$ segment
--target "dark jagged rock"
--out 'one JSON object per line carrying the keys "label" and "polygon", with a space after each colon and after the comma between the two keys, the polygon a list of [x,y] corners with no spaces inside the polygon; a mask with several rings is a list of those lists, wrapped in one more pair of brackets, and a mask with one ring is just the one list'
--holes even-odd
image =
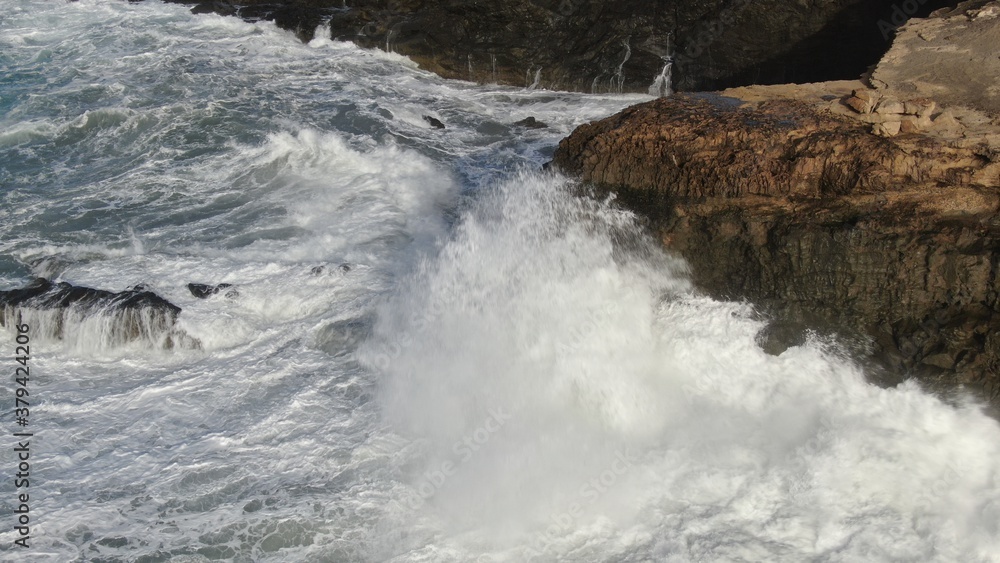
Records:
{"label": "dark jagged rock", "polygon": [[142,285],[120,292],[113,292],[73,285],[66,282],[55,283],[43,278],[38,278],[23,288],[0,292],[0,306],[16,308],[32,308],[44,310],[65,308],[74,306],[92,309],[110,308],[115,309],[133,309],[146,308],[160,312],[173,323],[181,309],[152,292],[148,291]]}
{"label": "dark jagged rock", "polygon": [[425,115],[422,116],[425,121],[433,127],[439,129],[445,129],[446,127],[444,123],[437,119],[431,116]]}
{"label": "dark jagged rock", "polygon": [[[618,196],[618,201],[648,217],[665,246],[683,255],[692,266],[695,283],[717,297],[748,299],[784,318],[821,319],[822,328],[848,334],[859,331],[871,338],[874,357],[889,369],[881,376],[886,384],[914,375],[933,385],[964,384],[1000,406],[1000,139],[986,127],[979,132],[971,127],[957,137],[931,130],[888,138],[872,134],[871,115],[859,115],[839,103],[842,92],[830,103],[817,94],[812,102],[773,98],[751,103],[717,94],[687,95],[640,104],[604,120],[581,126],[559,145],[552,164]],[[761,336],[768,349],[778,353],[790,342],[780,329]]]}
{"label": "dark jagged rock", "polygon": [[546,123],[538,121],[537,119],[532,116],[530,116],[522,120],[516,122],[512,125],[533,129],[543,129],[549,127]]}
{"label": "dark jagged rock", "polygon": [[226,297],[237,297],[238,293],[236,289],[231,289],[233,284],[223,283],[215,285],[200,284],[194,283],[189,283],[187,287],[193,296],[201,299],[205,299],[224,290],[229,289],[226,293]]}
{"label": "dark jagged rock", "polygon": [[49,313],[47,325],[41,328],[52,338],[62,339],[68,321],[95,315],[106,315],[112,318],[110,334],[106,335],[109,343],[121,344],[144,339],[170,348],[177,344],[197,346],[197,342],[174,329],[181,309],[142,286],[116,292],[77,286],[64,282],[55,283],[43,278],[38,278],[23,288],[0,292],[0,326],[9,326],[26,313],[31,311]]}
{"label": "dark jagged rock", "polygon": [[906,17],[924,16],[936,8],[956,6],[958,0],[920,0],[912,12],[900,14],[899,0],[819,0],[808,2],[788,0],[620,0],[508,0],[501,2],[457,0],[247,0],[168,0],[194,5],[196,10],[238,15],[249,20],[267,18],[309,41],[319,23],[328,23],[332,37],[407,55],[424,68],[446,77],[473,81],[583,91],[646,91],[664,68],[666,57],[673,55],[675,86],[682,90],[713,89],[748,83],[803,82],[857,77],[886,50],[891,34]]}
{"label": "dark jagged rock", "polygon": [[330,1],[248,0],[237,1],[221,0],[163,0],[172,3],[191,5],[193,14],[214,13],[221,15],[239,17],[248,21],[274,21],[279,27],[292,31],[303,42],[311,41],[314,37],[316,28],[329,19],[331,14],[343,9],[343,3]]}

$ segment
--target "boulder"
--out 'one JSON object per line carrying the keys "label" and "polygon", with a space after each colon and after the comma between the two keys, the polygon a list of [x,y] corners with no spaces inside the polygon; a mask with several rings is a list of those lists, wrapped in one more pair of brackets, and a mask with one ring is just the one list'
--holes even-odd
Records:
{"label": "boulder", "polygon": [[904,103],[904,114],[913,115],[922,118],[930,118],[936,108],[936,102],[926,98],[918,98],[914,99],[908,100]]}
{"label": "boulder", "polygon": [[891,137],[900,133],[902,126],[901,121],[886,121],[874,124],[872,130],[874,134],[885,137]]}
{"label": "boulder", "polygon": [[868,114],[873,112],[881,99],[881,95],[874,90],[865,88],[866,89],[858,89],[853,91],[851,96],[844,101],[847,105],[859,113]]}
{"label": "boulder", "polygon": [[886,116],[897,116],[905,114],[905,108],[904,104],[893,98],[889,97],[882,97],[874,109],[874,112]]}

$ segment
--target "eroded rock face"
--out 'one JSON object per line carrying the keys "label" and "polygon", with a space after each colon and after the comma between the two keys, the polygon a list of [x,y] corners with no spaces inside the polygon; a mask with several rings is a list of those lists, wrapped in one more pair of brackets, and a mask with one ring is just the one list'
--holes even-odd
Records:
{"label": "eroded rock face", "polygon": [[582,126],[560,144],[553,161],[558,168],[617,194],[623,204],[650,218],[663,243],[690,261],[696,284],[718,297],[752,300],[782,317],[822,319],[841,334],[856,330],[872,338],[874,355],[889,368],[888,383],[912,374],[934,384],[963,384],[1000,405],[1000,280],[997,275],[1000,240],[1000,155],[986,144],[910,133],[889,138],[873,135],[870,123],[796,100],[773,99],[754,103],[718,95],[681,95],[635,106],[604,120]]}
{"label": "eroded rock face", "polygon": [[[895,29],[899,0],[623,0],[612,2],[601,0],[377,0],[167,0],[194,5],[196,11],[210,11],[252,19],[271,19],[309,41],[319,23],[327,22],[333,38],[351,41],[365,47],[381,48],[409,56],[422,67],[446,77],[483,82],[591,92],[647,91],[664,68],[666,56],[674,56],[674,85],[681,90],[716,89],[740,84],[802,82],[857,77],[887,50],[890,38],[885,26]],[[919,0],[914,12],[902,16],[924,15],[935,8],[957,4],[957,0]]]}

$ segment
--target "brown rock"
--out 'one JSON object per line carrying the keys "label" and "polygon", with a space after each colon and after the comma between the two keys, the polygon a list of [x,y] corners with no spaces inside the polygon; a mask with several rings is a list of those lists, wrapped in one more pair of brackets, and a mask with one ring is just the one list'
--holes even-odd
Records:
{"label": "brown rock", "polygon": [[872,132],[877,135],[884,137],[891,137],[900,133],[901,129],[901,121],[886,121],[884,122],[873,124]]}
{"label": "brown rock", "polygon": [[871,135],[868,124],[824,111],[803,102],[779,99],[752,104],[711,94],[662,99],[634,106],[602,121],[583,125],[561,142],[553,158],[556,167],[617,195],[617,201],[647,216],[659,237],[691,263],[695,283],[715,296],[751,300],[785,319],[817,318],[839,334],[861,333],[873,343],[873,359],[887,368],[879,380],[892,384],[912,375],[931,385],[962,384],[1000,405],[1000,223],[1000,186],[972,181],[997,177],[1000,156],[977,146],[967,147],[921,133],[887,138]]}
{"label": "brown rock", "polygon": [[908,134],[915,133],[925,130],[933,124],[929,118],[923,118],[911,115],[902,116],[901,123],[900,133]]}
{"label": "brown rock", "polygon": [[866,114],[873,112],[881,97],[877,91],[865,89],[858,89],[853,91],[852,96],[844,101],[847,105],[859,113]]}
{"label": "brown rock", "polygon": [[925,98],[917,98],[919,99],[907,100],[904,104],[904,114],[913,115],[923,118],[929,118],[933,113],[936,108],[936,103],[932,100]]}
{"label": "brown rock", "polygon": [[971,10],[968,15],[973,21],[988,19],[992,19],[1000,17],[1000,7],[994,4],[977,10]]}
{"label": "brown rock", "polygon": [[957,136],[961,134],[963,129],[961,122],[959,122],[952,111],[946,110],[933,119],[932,124],[935,130],[936,130],[942,134],[950,136]]}
{"label": "brown rock", "polygon": [[877,113],[885,115],[900,115],[904,114],[904,104],[892,98],[883,97],[877,104],[874,111]]}
{"label": "brown rock", "polygon": [[962,106],[1000,116],[1000,90],[997,86],[997,78],[1000,74],[1000,59],[997,55],[997,47],[1000,43],[1000,19],[987,14],[1000,13],[1000,2],[979,2],[978,12],[967,8],[940,13],[940,17],[922,19],[914,18],[898,30],[891,47],[873,71],[870,81],[885,93],[901,99],[920,98],[931,98],[944,107]]}

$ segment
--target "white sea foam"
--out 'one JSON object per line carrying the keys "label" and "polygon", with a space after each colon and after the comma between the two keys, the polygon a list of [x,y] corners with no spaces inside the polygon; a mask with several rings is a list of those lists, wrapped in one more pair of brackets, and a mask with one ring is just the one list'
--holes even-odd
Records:
{"label": "white sea foam", "polygon": [[[272,24],[190,13],[183,5],[90,0],[63,4],[0,0],[0,70],[17,80],[2,83],[0,130],[0,278],[8,289],[39,275],[112,291],[143,284],[182,308],[177,328],[202,344],[199,348],[164,350],[155,342],[124,344],[97,337],[109,332],[100,317],[76,320],[69,339],[32,337],[32,552],[36,559],[307,561],[836,561],[998,561],[1000,430],[973,406],[948,406],[911,385],[879,390],[830,343],[812,341],[772,358],[754,344],[761,323],[748,305],[711,301],[689,288],[683,265],[646,239],[627,212],[572,197],[566,180],[533,172],[573,127],[649,97],[569,94],[438,80],[402,57],[319,38],[306,46]],[[186,289],[188,283],[231,284],[233,289],[199,300]],[[0,560],[19,558],[10,528],[0,534]],[[511,124],[531,115],[550,127],[527,131]],[[0,483],[0,504],[13,502],[13,482]],[[447,129],[429,128],[422,115],[438,116]],[[13,352],[13,335],[2,332],[0,346]]]}
{"label": "white sea foam", "polygon": [[[753,339],[761,326],[747,306],[716,302],[689,292],[677,264],[643,242],[624,214],[571,198],[560,181],[519,176],[481,200],[458,228],[453,242],[385,307],[373,339],[364,346],[361,358],[382,376],[383,415],[401,435],[417,441],[419,457],[403,478],[412,487],[405,499],[417,522],[429,520],[450,533],[445,545],[466,554],[486,549],[494,560],[558,559],[603,560],[858,560],[993,561],[998,555],[1000,430],[974,406],[951,408],[909,384],[885,391],[866,383],[859,369],[818,341],[770,357]],[[436,559],[425,545],[399,559]]]}

